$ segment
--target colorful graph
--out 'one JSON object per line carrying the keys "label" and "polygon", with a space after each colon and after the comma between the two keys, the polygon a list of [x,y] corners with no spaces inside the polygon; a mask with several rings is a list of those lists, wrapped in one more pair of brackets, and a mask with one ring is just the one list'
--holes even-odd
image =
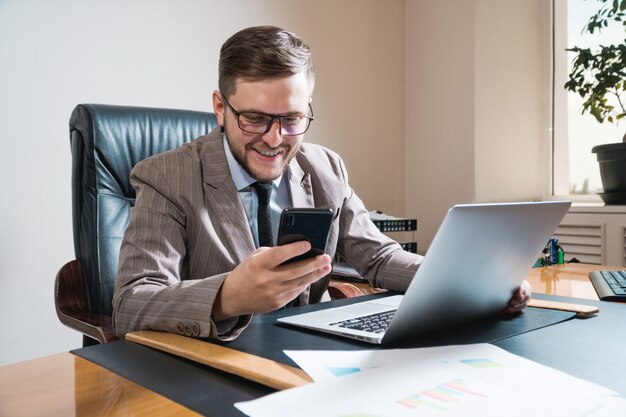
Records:
{"label": "colorful graph", "polygon": [[343,415],[338,417],[383,417],[381,416],[370,414],[350,414],[348,415]]}
{"label": "colorful graph", "polygon": [[502,367],[502,365],[490,359],[482,358],[477,359],[464,359],[459,361],[464,364],[465,364],[477,369],[493,368]]}
{"label": "colorful graph", "polygon": [[477,391],[464,381],[460,379],[455,379],[413,395],[399,401],[400,404],[413,409],[426,408],[431,408],[443,411],[447,411],[447,405],[454,402],[460,401],[465,398],[470,397],[487,398],[487,396]]}
{"label": "colorful graph", "polygon": [[329,371],[334,375],[338,377],[347,375],[359,372],[361,372],[361,369],[356,367],[327,367],[326,369]]}

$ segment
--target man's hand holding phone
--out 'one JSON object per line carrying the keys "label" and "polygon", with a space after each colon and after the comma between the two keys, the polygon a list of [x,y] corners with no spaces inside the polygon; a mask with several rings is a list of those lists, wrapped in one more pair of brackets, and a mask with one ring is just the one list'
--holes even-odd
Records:
{"label": "man's hand holding phone", "polygon": [[212,313],[214,320],[218,321],[241,315],[269,312],[282,307],[293,300],[310,285],[331,272],[331,257],[325,253],[333,212],[329,209],[285,209],[281,216],[278,238],[278,246],[258,248],[226,277],[216,299]]}
{"label": "man's hand holding phone", "polygon": [[326,254],[296,262],[285,264],[287,260],[311,251],[311,245],[307,240],[270,248],[266,247],[258,248],[229,274],[224,281],[216,299],[212,312],[214,320],[219,321],[242,315],[268,312],[273,311],[282,307],[294,299],[311,284],[317,281],[331,272],[331,257]]}

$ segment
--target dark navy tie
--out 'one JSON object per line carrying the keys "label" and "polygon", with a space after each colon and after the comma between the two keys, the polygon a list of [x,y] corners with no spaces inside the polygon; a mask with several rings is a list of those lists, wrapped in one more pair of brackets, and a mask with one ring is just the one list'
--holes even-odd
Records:
{"label": "dark navy tie", "polygon": [[258,207],[257,218],[258,230],[259,246],[266,246],[270,247],[274,246],[273,231],[271,222],[270,201],[273,185],[271,182],[267,183],[263,182],[256,182],[250,185],[256,190],[258,198]]}

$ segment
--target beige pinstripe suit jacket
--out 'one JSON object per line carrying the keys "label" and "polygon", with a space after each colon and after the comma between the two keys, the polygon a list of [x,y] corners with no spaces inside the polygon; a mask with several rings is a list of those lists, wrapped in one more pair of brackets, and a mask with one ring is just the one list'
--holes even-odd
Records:
{"label": "beige pinstripe suit jacket", "polygon": [[[218,337],[216,324],[211,320],[212,305],[220,287],[227,274],[255,249],[253,239],[239,194],[231,178],[219,129],[171,151],[156,155],[141,162],[131,171],[131,182],[136,191],[136,202],[121,247],[119,268],[113,302],[115,331],[120,337],[132,330],[149,329],[206,337]],[[289,184],[294,207],[330,207],[335,211],[335,217],[331,228],[327,252],[332,258],[337,251],[374,285],[393,290],[405,291],[422,258],[403,251],[398,244],[379,232],[370,221],[368,212],[349,185],[345,167],[337,154],[318,145],[303,143],[301,150],[289,165]],[[299,296],[300,305],[318,302],[327,289],[327,276],[311,286]],[[225,340],[235,338],[247,324],[249,317],[242,317],[235,323],[232,319],[233,330],[218,338]]]}

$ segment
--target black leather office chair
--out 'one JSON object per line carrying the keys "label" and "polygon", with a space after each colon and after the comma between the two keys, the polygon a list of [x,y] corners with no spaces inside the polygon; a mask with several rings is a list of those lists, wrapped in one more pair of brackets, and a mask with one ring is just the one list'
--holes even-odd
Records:
{"label": "black leather office chair", "polygon": [[55,304],[57,315],[62,323],[83,333],[83,344],[104,343],[116,339],[112,325],[112,299],[122,237],[128,224],[130,208],[134,205],[135,194],[129,182],[129,174],[135,164],[151,155],[175,148],[208,132],[218,124],[214,114],[195,111],[89,104],[80,104],[73,110],[70,120],[70,138],[72,157],[72,190],[73,234],[76,259],[63,266],[56,276],[55,289]]}

